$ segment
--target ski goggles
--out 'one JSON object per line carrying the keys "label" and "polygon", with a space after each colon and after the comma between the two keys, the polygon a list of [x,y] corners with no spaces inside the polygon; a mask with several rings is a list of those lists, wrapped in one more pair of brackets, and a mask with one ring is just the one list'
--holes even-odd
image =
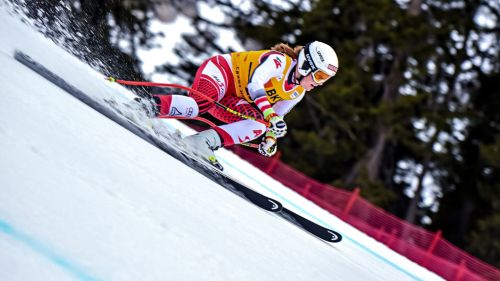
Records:
{"label": "ski goggles", "polygon": [[301,68],[306,71],[311,75],[315,83],[320,84],[325,82],[332,77],[332,76],[320,69],[312,70],[308,62],[304,62],[304,64]]}
{"label": "ski goggles", "polygon": [[332,77],[332,76],[319,69],[313,72],[312,73],[312,77],[315,82],[319,84],[326,82],[328,79]]}
{"label": "ski goggles", "polygon": [[[326,82],[329,78],[333,77],[332,76],[320,69],[313,65],[311,60],[306,59],[300,67],[300,69],[308,75],[311,74],[314,81],[318,84],[319,84]],[[306,54],[306,58],[308,58],[308,54]]]}

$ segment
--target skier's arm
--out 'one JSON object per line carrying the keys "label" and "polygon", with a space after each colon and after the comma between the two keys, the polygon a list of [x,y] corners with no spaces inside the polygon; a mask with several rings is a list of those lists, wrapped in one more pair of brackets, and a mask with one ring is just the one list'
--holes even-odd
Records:
{"label": "skier's arm", "polygon": [[262,62],[258,65],[252,74],[248,83],[247,88],[251,98],[253,100],[263,96],[266,96],[265,87],[264,85],[273,78],[282,76],[286,65],[286,59],[284,55],[279,53],[275,53],[270,55]]}
{"label": "skier's arm", "polygon": [[251,98],[264,115],[264,119],[270,123],[269,129],[274,132],[276,137],[283,137],[286,133],[286,124],[281,117],[277,115],[267,98],[264,85],[273,78],[282,76],[285,68],[286,60],[285,56],[283,54],[275,53],[270,55],[254,70],[247,87]]}
{"label": "skier's arm", "polygon": [[[259,152],[263,155],[269,157],[273,156],[277,151],[277,142],[276,135],[272,131],[268,130],[259,146]],[[278,116],[284,117],[285,115],[289,113],[294,106],[303,99],[304,95],[305,94],[301,94],[298,98],[291,100],[285,100],[279,101],[272,106]]]}
{"label": "skier's arm", "polygon": [[[269,157],[273,156],[277,151],[277,138],[276,134],[272,131],[268,130],[258,148],[259,152],[263,155]],[[290,112],[290,111],[296,104],[302,100],[304,95],[303,94],[297,98],[293,100],[285,100],[279,101],[272,106],[275,113],[278,116],[282,118],[285,115]]]}
{"label": "skier's arm", "polygon": [[292,100],[282,100],[277,102],[272,106],[276,114],[283,117],[290,112],[292,108],[302,100],[305,94],[301,94],[300,96]]}

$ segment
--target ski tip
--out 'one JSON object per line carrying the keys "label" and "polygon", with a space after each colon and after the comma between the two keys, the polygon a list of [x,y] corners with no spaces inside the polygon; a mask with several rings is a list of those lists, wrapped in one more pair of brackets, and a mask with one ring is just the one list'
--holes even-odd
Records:
{"label": "ski tip", "polygon": [[336,243],[340,242],[342,240],[342,236],[338,233],[334,231],[330,230],[328,230],[328,233],[331,235],[329,239],[328,240],[329,242]]}
{"label": "ski tip", "polygon": [[274,212],[278,212],[282,210],[283,207],[281,203],[277,201],[272,199],[268,199],[268,200],[271,204],[270,211]]}
{"label": "ski tip", "polygon": [[116,79],[110,76],[108,77],[105,78],[105,79],[111,82],[116,82]]}

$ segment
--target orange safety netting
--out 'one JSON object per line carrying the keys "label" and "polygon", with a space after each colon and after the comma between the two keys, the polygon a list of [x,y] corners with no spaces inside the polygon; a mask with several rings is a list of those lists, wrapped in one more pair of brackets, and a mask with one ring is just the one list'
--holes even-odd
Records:
{"label": "orange safety netting", "polygon": [[448,280],[500,280],[500,270],[474,257],[453,245],[441,237],[441,231],[433,233],[415,225],[409,223],[375,206],[359,196],[359,188],[353,192],[344,190],[318,182],[312,179],[283,163],[276,158],[266,158],[248,150],[236,146],[231,149],[240,156],[282,183],[353,226],[386,245],[395,251]]}

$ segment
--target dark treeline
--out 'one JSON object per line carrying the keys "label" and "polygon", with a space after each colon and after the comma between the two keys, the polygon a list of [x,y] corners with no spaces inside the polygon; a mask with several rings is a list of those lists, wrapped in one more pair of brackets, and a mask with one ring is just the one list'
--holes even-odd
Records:
{"label": "dark treeline", "polygon": [[[346,189],[361,187],[363,197],[404,219],[432,230],[442,229],[445,238],[487,262],[500,266],[500,112],[500,7],[497,0],[444,1],[438,0],[395,0],[283,1],[278,5],[270,3],[277,1],[243,1],[246,5],[237,5],[228,0],[184,1],[145,1],[141,0],[113,1],[60,0],[56,1],[26,1],[26,6],[52,12],[45,15],[54,21],[64,18],[74,36],[69,36],[64,44],[79,51],[81,55],[106,74],[113,73],[132,79],[143,77],[136,49],[153,47],[150,42],[156,36],[147,29],[151,20],[181,14],[190,18],[196,34],[185,35],[174,51],[182,59],[179,65],[165,64],[156,71],[179,77],[189,83],[198,63],[187,58],[204,58],[214,54],[232,51],[219,36],[219,28],[233,30],[246,49],[268,48],[278,42],[301,45],[315,39],[333,45],[339,55],[340,67],[338,75],[323,87],[314,91],[286,118],[291,132],[279,144],[283,161],[316,179]],[[224,18],[213,18],[201,9],[202,5],[218,8],[224,13]],[[118,41],[128,42],[127,47],[118,47]],[[64,34],[58,33],[52,38],[62,38]],[[167,32],[163,40],[170,40]]]}

